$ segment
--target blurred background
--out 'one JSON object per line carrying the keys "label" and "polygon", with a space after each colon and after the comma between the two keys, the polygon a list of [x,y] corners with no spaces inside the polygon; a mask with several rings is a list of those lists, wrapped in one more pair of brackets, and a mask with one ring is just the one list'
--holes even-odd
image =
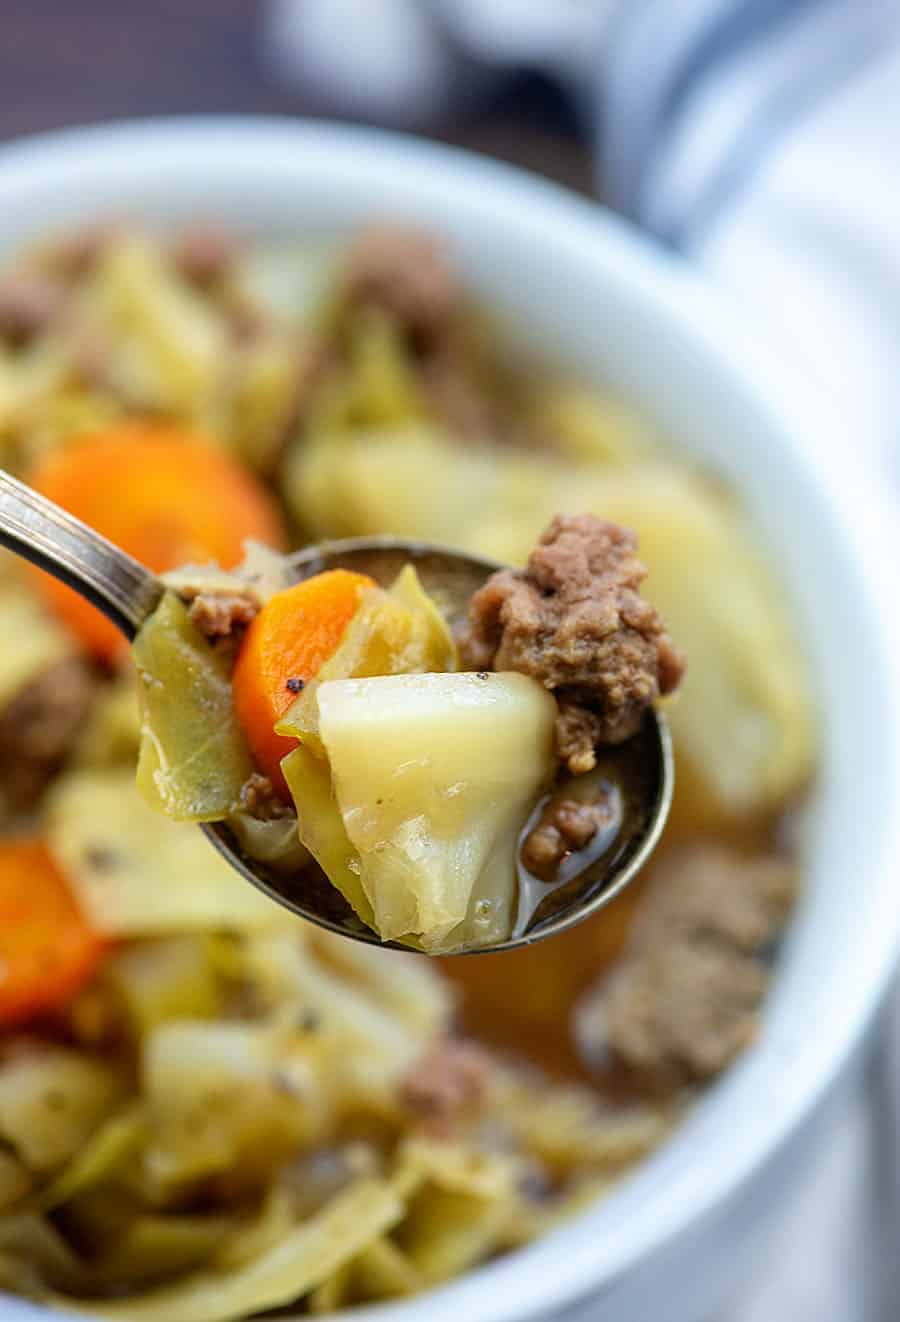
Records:
{"label": "blurred background", "polygon": [[[270,52],[279,7],[250,0],[111,0],[3,0],[0,53],[0,138],[81,123],[155,114],[242,112],[341,116],[346,104],[301,70],[294,79],[278,70]],[[498,79],[496,73],[470,104],[434,118],[428,125],[430,135],[529,167],[586,192],[592,185],[591,158],[569,101],[552,81],[536,72],[515,72]]]}

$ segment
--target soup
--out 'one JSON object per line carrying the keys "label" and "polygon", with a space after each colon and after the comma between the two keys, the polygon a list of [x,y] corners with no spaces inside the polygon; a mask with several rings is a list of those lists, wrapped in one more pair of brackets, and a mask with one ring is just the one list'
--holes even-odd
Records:
{"label": "soup", "polygon": [[[54,495],[160,572],[191,558],[236,562],[243,531],[285,549],[311,539],[385,532],[443,542],[519,565],[552,515],[588,510],[636,531],[650,572],[645,591],[691,660],[682,692],[669,709],[678,766],[674,815],[653,868],[595,919],[550,942],[509,954],[437,962],[332,938],[281,912],[230,872],[193,826],[156,816],[134,786],[140,731],[132,670],[97,618],[31,571],[3,562],[0,623],[17,644],[0,653],[0,909],[0,1286],[108,1318],[238,1319],[282,1305],[318,1312],[423,1290],[527,1241],[602,1192],[668,1134],[692,1099],[754,1039],[774,947],[799,883],[776,829],[812,774],[815,740],[808,680],[778,587],[728,491],[681,459],[599,384],[570,380],[558,365],[518,364],[504,352],[504,337],[429,236],[380,226],[350,244],[242,243],[212,227],[168,238],[125,227],[100,226],[24,254],[0,282],[0,442],[6,467],[50,490],[50,476],[80,472]],[[277,860],[296,843],[257,794],[245,828]]]}

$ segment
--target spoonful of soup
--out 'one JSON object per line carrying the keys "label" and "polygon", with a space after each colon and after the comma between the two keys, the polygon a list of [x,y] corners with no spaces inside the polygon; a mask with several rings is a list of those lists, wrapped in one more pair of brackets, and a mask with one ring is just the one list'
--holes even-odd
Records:
{"label": "spoonful of soup", "polygon": [[684,663],[655,610],[638,592],[644,575],[633,533],[590,516],[555,519],[520,572],[450,549],[387,538],[332,542],[283,556],[252,543],[236,571],[190,566],[158,577],[53,503],[6,474],[0,474],[0,542],[72,587],[103,612],[132,643],[144,716],[137,782],[161,813],[198,823],[223,855],[249,881],[296,914],[355,939],[442,954],[497,951],[551,936],[599,910],[641,869],[659,838],[672,799],[673,769],[669,735],[656,700],[678,686]]}

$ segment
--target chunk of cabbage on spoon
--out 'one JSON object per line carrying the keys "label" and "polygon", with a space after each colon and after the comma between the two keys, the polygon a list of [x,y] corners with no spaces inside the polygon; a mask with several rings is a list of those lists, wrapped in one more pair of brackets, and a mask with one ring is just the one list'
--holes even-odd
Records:
{"label": "chunk of cabbage on spoon", "polygon": [[167,592],[134,641],[144,719],[137,782],[151,803],[170,817],[218,825],[282,898],[317,892],[313,909],[347,915],[383,941],[437,954],[493,947],[525,933],[537,917],[564,902],[598,859],[615,860],[641,825],[634,818],[644,809],[648,709],[679,682],[684,663],[654,609],[637,591],[644,576],[633,534],[590,516],[554,520],[522,571],[499,570],[460,603],[432,571],[425,586],[415,564],[380,558],[370,574],[344,568],[328,569],[292,583],[297,564],[251,546],[243,566],[232,573],[190,567],[167,576]]}

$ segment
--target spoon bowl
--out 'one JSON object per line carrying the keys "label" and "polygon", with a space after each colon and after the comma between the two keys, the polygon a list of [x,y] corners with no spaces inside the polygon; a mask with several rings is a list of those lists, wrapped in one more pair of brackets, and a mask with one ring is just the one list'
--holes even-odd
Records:
{"label": "spoon bowl", "polygon": [[[520,877],[520,905],[512,936],[499,944],[451,949],[448,954],[492,953],[517,948],[565,931],[603,908],[637,875],[652,854],[668,817],[674,785],[674,766],[670,734],[663,714],[651,708],[637,734],[623,744],[609,749],[604,760],[612,775],[618,765],[639,771],[639,803],[613,845],[572,881],[558,887]],[[289,558],[296,582],[329,569],[345,569],[367,574],[386,587],[406,564],[413,564],[426,591],[436,600],[454,632],[463,627],[470,598],[492,572],[503,567],[499,562],[435,544],[383,536],[327,542],[305,548]],[[376,945],[408,950],[399,943],[385,942],[356,916],[349,904],[316,868],[305,873],[300,883],[247,857],[226,822],[203,825],[206,835],[234,868],[271,898],[302,917],[339,934]],[[521,901],[527,887],[527,904]]]}
{"label": "spoon bowl", "polygon": [[[494,953],[526,945],[563,932],[602,909],[634,878],[648,860],[660,838],[672,802],[674,767],[669,729],[662,713],[650,708],[637,735],[604,751],[603,764],[611,779],[627,784],[629,805],[613,841],[576,875],[555,884],[542,882],[519,869],[519,904],[511,937],[494,945],[448,950],[448,954]],[[124,552],[26,485],[0,470],[0,543],[65,582],[105,613],[131,642],[165,591],[162,581]],[[303,549],[288,558],[294,580],[299,581],[329,569],[342,568],[364,573],[386,586],[411,562],[454,631],[461,629],[471,596],[501,564],[431,543],[382,536],[321,543]],[[408,950],[407,946],[385,942],[359,919],[339,892],[314,865],[298,879],[287,877],[245,854],[226,821],[201,825],[208,839],[236,871],[276,902],[309,921],[351,939]]]}

